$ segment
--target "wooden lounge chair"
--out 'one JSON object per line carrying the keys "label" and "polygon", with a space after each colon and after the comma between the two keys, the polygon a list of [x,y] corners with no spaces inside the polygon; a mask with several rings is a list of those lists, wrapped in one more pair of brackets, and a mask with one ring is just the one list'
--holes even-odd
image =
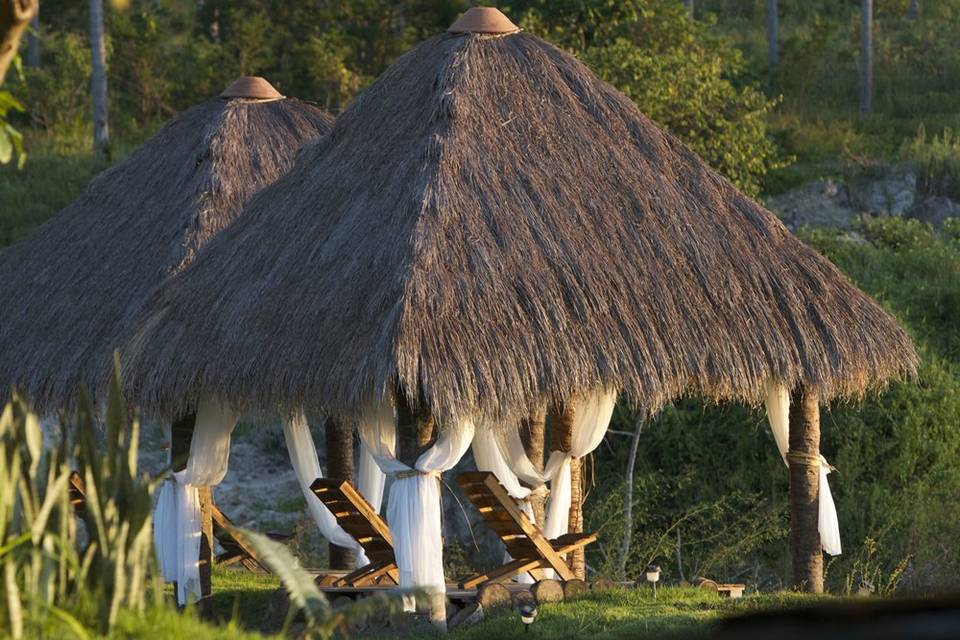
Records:
{"label": "wooden lounge chair", "polygon": [[469,589],[483,584],[506,581],[516,575],[531,572],[537,579],[541,569],[553,569],[561,581],[574,580],[575,575],[562,556],[595,541],[596,533],[571,533],[552,540],[546,538],[539,527],[530,521],[491,472],[466,472],[457,477],[457,482],[464,494],[478,510],[486,525],[499,536],[507,551],[514,560],[489,572],[468,577],[460,583],[461,588]]}
{"label": "wooden lounge chair", "polygon": [[[258,573],[271,573],[259,560],[255,552],[246,543],[242,538],[232,532],[234,525],[226,515],[211,501],[210,506],[214,536],[225,551],[215,557],[215,563],[227,565],[239,562],[250,571]],[[86,498],[84,483],[78,472],[74,471],[70,474],[69,485],[69,500],[75,511],[80,515],[85,508]],[[266,534],[271,539],[281,541],[289,539],[290,535],[270,532]]]}
{"label": "wooden lounge chair", "polygon": [[341,527],[358,542],[371,562],[344,576],[329,576],[320,580],[322,586],[341,587],[361,587],[379,584],[398,584],[399,577],[389,529],[385,521],[350,482],[319,478],[310,485],[314,493],[334,516]]}

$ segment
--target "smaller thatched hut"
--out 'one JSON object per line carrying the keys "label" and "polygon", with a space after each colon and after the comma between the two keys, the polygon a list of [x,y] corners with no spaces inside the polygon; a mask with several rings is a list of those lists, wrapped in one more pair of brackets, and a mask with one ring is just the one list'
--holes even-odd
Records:
{"label": "smaller thatched hut", "polygon": [[125,327],[164,278],[185,268],[201,246],[233,221],[251,195],[287,171],[302,144],[328,133],[333,117],[308,104],[284,97],[260,77],[241,77],[220,96],[189,109],[165,124],[162,129],[123,161],[95,177],[82,195],[31,235],[0,253],[0,395],[18,387],[39,410],[56,409],[72,401],[80,385],[87,385],[96,395],[112,363],[112,354]]}

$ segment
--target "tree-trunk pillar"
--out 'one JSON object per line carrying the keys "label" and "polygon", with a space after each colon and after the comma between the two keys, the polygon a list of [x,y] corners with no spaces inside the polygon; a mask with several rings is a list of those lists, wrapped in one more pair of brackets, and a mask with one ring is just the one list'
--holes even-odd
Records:
{"label": "tree-trunk pillar", "polygon": [[823,593],[823,560],[819,530],[819,486],[820,460],[819,444],[820,440],[819,406],[817,393],[808,388],[803,387],[794,391],[791,398],[788,458],[790,477],[791,541],[794,586],[800,590],[813,593]]}
{"label": "tree-trunk pillar", "polygon": [[[545,458],[545,433],[546,412],[545,407],[534,412],[520,423],[520,435],[526,455],[536,470],[542,473],[544,468]],[[538,494],[530,498],[532,508],[537,523],[542,527],[545,521],[545,512],[546,494]]]}
{"label": "tree-trunk pillar", "polygon": [[868,116],[872,109],[872,100],[874,79],[873,58],[873,0],[861,0],[861,75],[860,98],[860,116]]}
{"label": "tree-trunk pillar", "polygon": [[[198,561],[203,612],[209,613],[209,603],[208,598],[212,592],[211,571],[212,573],[214,543],[211,504],[212,506],[212,494],[210,486],[198,487],[198,496],[200,505],[201,525],[201,537]],[[171,428],[171,457],[174,471],[180,471],[185,469],[190,450],[197,415],[190,413],[182,416],[173,421]],[[175,584],[173,593],[177,594],[177,589]]]}
{"label": "tree-trunk pillar", "polygon": [[[573,533],[583,533],[583,516],[582,507],[583,503],[584,469],[584,458],[573,458],[571,462],[571,504],[569,514],[568,532]],[[585,579],[585,557],[584,548],[580,547],[570,554],[570,565],[575,576],[581,580]]]}
{"label": "tree-trunk pillar", "polygon": [[[398,460],[411,467],[415,465],[418,457],[431,446],[435,438],[435,426],[432,417],[425,411],[416,412],[411,408],[402,394],[398,393],[397,404],[397,442]],[[428,596],[425,603],[418,597],[417,606],[418,612],[427,613],[432,624],[436,627],[446,630],[446,593],[435,593]]]}
{"label": "tree-trunk pillar", "polygon": [[[573,424],[575,409],[574,403],[570,401],[556,403],[551,409],[551,450],[569,452],[572,448]],[[568,522],[568,532],[577,533],[582,531],[582,484],[581,459],[574,458],[571,462],[571,503]],[[568,560],[575,575],[582,579],[585,567],[585,556],[581,548],[568,555]]]}
{"label": "tree-trunk pillar", "polygon": [[31,68],[39,68],[41,56],[40,27],[40,19],[39,2],[37,2],[37,9],[32,18],[27,36],[27,48],[26,65]]}
{"label": "tree-trunk pillar", "polygon": [[[354,482],[353,434],[349,424],[331,417],[327,419],[325,429],[325,437],[327,456],[327,477],[332,480]],[[329,564],[331,569],[344,570],[349,570],[353,568],[356,562],[356,553],[354,549],[329,543]]]}
{"label": "tree-trunk pillar", "polygon": [[103,4],[102,0],[89,0],[89,35],[92,57],[91,89],[93,106],[94,143],[93,147],[95,155],[102,159],[110,158],[108,115],[108,95],[106,67]]}

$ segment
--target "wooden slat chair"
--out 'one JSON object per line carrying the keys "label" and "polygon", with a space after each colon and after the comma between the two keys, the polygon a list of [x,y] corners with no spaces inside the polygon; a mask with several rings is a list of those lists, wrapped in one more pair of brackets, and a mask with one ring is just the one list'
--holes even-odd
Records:
{"label": "wooden slat chair", "polygon": [[[252,548],[244,540],[230,531],[234,526],[230,520],[216,505],[211,502],[211,515],[214,536],[225,551],[215,557],[215,563],[227,565],[239,562],[250,571],[258,573],[271,573],[259,560]],[[85,509],[86,497],[84,483],[78,472],[74,471],[70,474],[69,485],[69,500],[75,511],[80,514]],[[271,539],[281,541],[289,539],[290,535],[275,533],[265,534]]]}
{"label": "wooden slat chair", "polygon": [[466,472],[457,477],[457,482],[464,494],[478,510],[487,527],[496,533],[514,560],[487,573],[470,576],[460,583],[461,588],[470,589],[482,584],[506,581],[516,575],[529,572],[539,579],[541,569],[553,569],[562,581],[574,579],[575,575],[562,556],[597,540],[595,533],[570,533],[552,540],[547,539],[540,528],[530,521],[491,472]]}
{"label": "wooden slat chair", "polygon": [[358,542],[371,562],[344,576],[330,576],[328,580],[322,580],[323,586],[346,587],[360,587],[378,584],[398,584],[399,578],[390,532],[387,524],[379,514],[349,481],[340,481],[323,478],[318,478],[311,484],[311,490],[334,516],[341,527]]}

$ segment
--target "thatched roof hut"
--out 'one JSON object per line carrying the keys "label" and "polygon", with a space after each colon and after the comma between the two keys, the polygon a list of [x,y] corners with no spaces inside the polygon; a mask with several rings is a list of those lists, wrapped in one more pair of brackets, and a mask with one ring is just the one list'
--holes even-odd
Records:
{"label": "thatched roof hut", "polygon": [[5,394],[13,385],[21,388],[38,407],[50,409],[70,402],[80,385],[95,386],[112,364],[112,354],[125,325],[165,277],[186,267],[203,244],[233,221],[251,195],[288,170],[300,145],[329,132],[332,117],[313,106],[282,96],[262,78],[239,78],[222,95],[181,113],[123,161],[98,175],[77,200],[28,237],[0,253],[0,388]]}
{"label": "thatched roof hut", "polygon": [[330,135],[304,153],[289,174],[252,199],[242,219],[209,244],[195,264],[165,286],[147,309],[125,351],[129,386],[141,403],[172,413],[213,392],[240,406],[266,409],[303,407],[345,415],[398,385],[441,420],[476,413],[504,419],[587,388],[616,388],[651,411],[685,392],[760,404],[767,380],[812,386],[825,398],[853,394],[914,370],[916,358],[911,342],[894,320],[823,257],[796,239],[772,213],[746,196],[569,54],[533,35],[504,28],[494,34],[462,24],[403,55],[340,115]]}

